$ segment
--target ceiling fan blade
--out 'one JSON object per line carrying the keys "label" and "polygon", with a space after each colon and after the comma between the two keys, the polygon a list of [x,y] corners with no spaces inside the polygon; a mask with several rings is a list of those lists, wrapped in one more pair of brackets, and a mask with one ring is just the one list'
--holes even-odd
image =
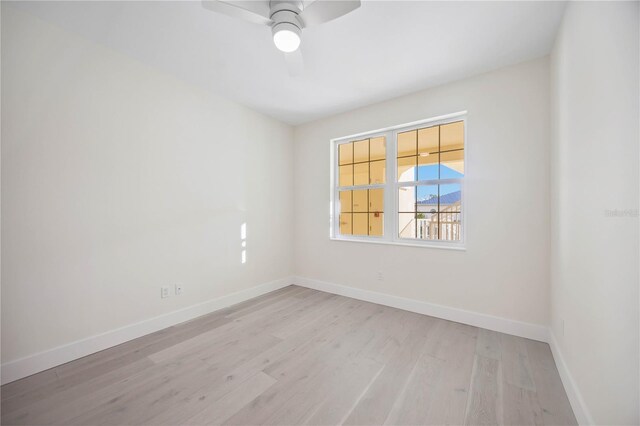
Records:
{"label": "ceiling fan blade", "polygon": [[303,74],[304,68],[304,62],[300,48],[295,51],[290,53],[284,53],[285,59],[286,64],[288,72],[291,77],[297,77]]}
{"label": "ceiling fan blade", "polygon": [[269,12],[268,3],[256,1],[222,0],[202,0],[203,7],[209,10],[235,18],[241,19],[252,23],[266,25],[268,26],[272,24],[272,20],[269,17]]}
{"label": "ceiling fan blade", "polygon": [[298,16],[305,27],[316,25],[327,22],[347,14],[361,6],[361,0],[317,0],[305,7],[303,11]]}

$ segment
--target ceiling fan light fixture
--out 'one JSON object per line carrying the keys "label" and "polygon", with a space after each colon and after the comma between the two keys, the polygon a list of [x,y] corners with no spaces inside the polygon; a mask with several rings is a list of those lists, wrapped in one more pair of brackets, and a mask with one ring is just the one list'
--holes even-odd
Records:
{"label": "ceiling fan light fixture", "polygon": [[274,43],[279,50],[286,53],[291,53],[297,50],[301,42],[301,32],[300,28],[293,24],[288,22],[282,22],[273,26],[272,30]]}

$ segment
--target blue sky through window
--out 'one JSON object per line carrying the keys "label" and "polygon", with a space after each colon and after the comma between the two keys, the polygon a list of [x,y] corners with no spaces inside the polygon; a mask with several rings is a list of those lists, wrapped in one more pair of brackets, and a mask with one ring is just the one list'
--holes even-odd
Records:
{"label": "blue sky through window", "polygon": [[[418,166],[418,180],[438,179],[438,164],[432,165]],[[424,186],[417,186],[417,199],[420,200],[428,199],[432,195],[437,196],[437,185],[430,185]],[[440,165],[440,172],[441,174],[440,179],[445,179],[462,178],[464,175],[444,165]],[[460,184],[447,184],[445,185],[440,185],[440,196],[461,190]]]}

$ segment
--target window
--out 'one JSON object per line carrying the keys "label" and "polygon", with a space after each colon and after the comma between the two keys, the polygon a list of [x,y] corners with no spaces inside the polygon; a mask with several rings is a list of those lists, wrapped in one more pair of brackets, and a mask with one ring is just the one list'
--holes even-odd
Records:
{"label": "window", "polygon": [[386,140],[384,136],[376,137],[342,143],[338,145],[338,188],[337,195],[339,208],[339,234],[343,236],[383,236],[384,198],[384,184],[386,180]]}
{"label": "window", "polygon": [[425,245],[461,248],[464,241],[463,206],[465,156],[465,127],[464,112],[351,137],[340,138],[332,141],[334,172],[332,180],[332,196],[333,202],[331,235],[333,239],[416,245]]}

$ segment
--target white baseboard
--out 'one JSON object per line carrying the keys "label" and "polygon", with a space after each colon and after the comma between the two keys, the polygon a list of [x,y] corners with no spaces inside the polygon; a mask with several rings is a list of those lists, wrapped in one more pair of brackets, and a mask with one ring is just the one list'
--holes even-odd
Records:
{"label": "white baseboard", "polygon": [[1,365],[1,383],[5,384],[94,353],[123,343],[128,341],[218,310],[230,306],[293,284],[293,277],[285,278],[265,283],[215,299],[155,317],[117,329],[83,339],[16,360]]}
{"label": "white baseboard", "polygon": [[302,277],[295,277],[294,284],[322,291],[401,309],[478,327],[544,342],[548,341],[548,330],[545,326],[528,323],[450,307],[372,291],[355,288],[338,284]]}
{"label": "white baseboard", "polygon": [[557,341],[553,332],[549,329],[549,344],[561,379],[575,416],[579,425],[591,425],[595,424],[578,388],[567,366]]}

